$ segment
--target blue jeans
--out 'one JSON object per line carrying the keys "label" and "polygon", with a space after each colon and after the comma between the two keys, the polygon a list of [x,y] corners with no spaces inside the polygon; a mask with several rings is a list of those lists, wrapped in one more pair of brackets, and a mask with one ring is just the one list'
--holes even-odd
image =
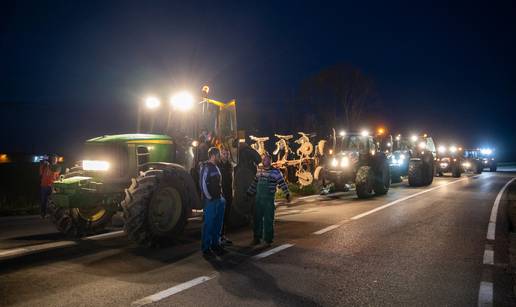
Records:
{"label": "blue jeans", "polygon": [[48,186],[49,187],[41,187],[40,194],[40,211],[42,216],[45,216],[47,212],[47,206],[49,198],[49,197],[52,193],[52,187]]}
{"label": "blue jeans", "polygon": [[219,199],[213,200],[204,199],[204,222],[202,230],[202,251],[208,251],[212,247],[217,247],[220,243],[220,236],[224,217],[225,201],[224,197]]}

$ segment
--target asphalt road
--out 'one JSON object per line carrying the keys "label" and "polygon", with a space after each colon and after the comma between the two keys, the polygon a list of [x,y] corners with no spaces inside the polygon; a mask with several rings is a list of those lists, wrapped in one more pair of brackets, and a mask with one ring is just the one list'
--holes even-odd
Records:
{"label": "asphalt road", "polygon": [[[0,306],[128,306],[132,305],[165,306],[239,306],[300,305],[437,306],[476,306],[479,302],[499,306],[516,305],[511,293],[507,249],[506,196],[500,196],[496,222],[495,240],[486,239],[493,205],[500,191],[516,172],[498,172],[460,178],[437,178],[430,187],[411,188],[405,183],[393,185],[387,195],[359,201],[353,193],[309,198],[289,206],[279,206],[277,211],[276,238],[273,247],[250,247],[251,231],[244,229],[230,233],[235,244],[227,255],[212,261],[203,260],[199,251],[199,222],[191,222],[183,240],[165,248],[155,249],[139,248],[117,232],[111,235],[75,242],[65,241],[49,224],[35,217],[0,219]],[[48,243],[49,248],[28,253],[26,249]]]}

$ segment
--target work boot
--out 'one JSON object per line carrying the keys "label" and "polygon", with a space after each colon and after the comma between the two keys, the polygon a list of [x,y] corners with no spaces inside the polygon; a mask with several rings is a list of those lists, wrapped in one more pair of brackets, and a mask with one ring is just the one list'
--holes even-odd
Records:
{"label": "work boot", "polygon": [[221,245],[224,246],[229,246],[233,245],[233,242],[226,237],[222,237],[221,240]]}
{"label": "work boot", "polygon": [[226,254],[227,254],[227,252],[222,246],[218,245],[216,246],[214,246],[210,249],[218,256],[222,256]]}
{"label": "work boot", "polygon": [[207,249],[209,250],[206,250],[202,252],[203,256],[203,258],[205,258],[207,260],[215,258],[216,256],[212,250],[211,249]]}

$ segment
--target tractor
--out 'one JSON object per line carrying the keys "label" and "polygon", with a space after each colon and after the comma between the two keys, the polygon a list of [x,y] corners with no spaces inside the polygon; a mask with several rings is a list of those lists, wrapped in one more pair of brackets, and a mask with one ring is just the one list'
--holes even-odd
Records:
{"label": "tractor", "polygon": [[425,134],[420,136],[414,135],[407,137],[398,134],[392,142],[392,151],[389,157],[389,163],[391,171],[391,179],[393,183],[401,182],[403,177],[407,176],[409,185],[413,187],[430,185],[433,181],[435,166],[434,162],[436,153],[435,145],[432,138]]}
{"label": "tractor", "polygon": [[[198,187],[199,164],[207,154],[205,151],[211,146],[225,147],[230,150],[232,159],[237,160],[238,133],[236,123],[236,100],[225,103],[207,98],[208,89],[205,87],[199,103],[195,104],[192,98],[177,102],[180,110],[190,109],[195,120],[189,121],[187,129],[174,128],[170,135],[160,134],[134,134],[106,135],[87,140],[84,147],[83,159],[63,175],[60,180],[54,183],[54,191],[49,204],[52,214],[52,219],[58,230],[69,235],[80,236],[102,232],[115,213],[121,212],[124,220],[124,229],[130,239],[142,245],[158,245],[162,242],[180,236],[194,209],[202,209]],[[244,180],[240,179],[240,184],[250,184],[250,175]],[[212,136],[209,140],[202,135]]]}
{"label": "tractor", "polygon": [[462,165],[465,172],[471,172],[477,174],[481,174],[484,167],[484,161],[482,158],[481,153],[479,149],[464,149],[463,154],[463,160]]}
{"label": "tractor", "polygon": [[328,143],[330,144],[329,155],[325,161],[321,174],[324,186],[329,182],[334,184],[336,190],[342,190],[347,191],[353,184],[356,189],[356,193],[359,198],[368,198],[373,196],[373,191],[377,195],[383,195],[388,192],[390,185],[390,174],[388,161],[384,152],[380,151],[373,136],[366,131],[359,133],[346,133],[342,130],[338,135],[334,132]]}
{"label": "tractor", "polygon": [[463,166],[462,148],[454,145],[447,147],[441,144],[438,148],[438,155],[436,160],[437,164],[437,175],[442,176],[446,173],[451,173],[452,177],[459,178],[464,171]]}
{"label": "tractor", "polygon": [[490,148],[481,148],[480,151],[480,157],[483,161],[483,165],[482,169],[487,168],[488,168],[490,172],[496,172],[497,170],[497,161],[495,158],[495,150]]}

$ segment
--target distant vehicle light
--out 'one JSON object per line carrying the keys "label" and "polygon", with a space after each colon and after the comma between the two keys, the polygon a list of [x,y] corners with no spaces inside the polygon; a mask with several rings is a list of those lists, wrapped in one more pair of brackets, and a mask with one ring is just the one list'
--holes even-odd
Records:
{"label": "distant vehicle light", "polygon": [[379,135],[383,135],[385,131],[385,129],[383,128],[379,128],[377,132],[378,132]]}
{"label": "distant vehicle light", "polygon": [[440,162],[440,166],[443,170],[444,169],[448,167],[448,163],[444,162],[442,162],[441,164]]}
{"label": "distant vehicle light", "polygon": [[110,163],[106,161],[94,160],[83,160],[82,165],[83,169],[87,171],[105,171],[109,170],[110,166]]}
{"label": "distant vehicle light", "polygon": [[400,160],[403,160],[407,157],[403,154],[400,155]]}
{"label": "distant vehicle light", "polygon": [[343,130],[339,132],[339,136],[344,137],[346,134],[347,133]]}
{"label": "distant vehicle light", "polygon": [[412,135],[411,137],[411,141],[414,142],[416,142],[418,139],[417,135]]}
{"label": "distant vehicle light", "polygon": [[401,139],[401,135],[397,135],[395,139],[398,141]]}
{"label": "distant vehicle light", "polygon": [[331,164],[333,167],[337,167],[338,166],[338,162],[336,158],[333,158]]}
{"label": "distant vehicle light", "polygon": [[333,149],[330,149],[329,152],[330,155],[334,154],[333,153]]}
{"label": "distant vehicle light", "polygon": [[419,148],[421,149],[425,149],[426,147],[426,142],[420,142],[418,145]]}
{"label": "distant vehicle light", "polygon": [[450,150],[451,153],[455,153],[457,151],[457,147],[455,146],[451,146],[449,150]]}
{"label": "distant vehicle light", "polygon": [[480,150],[482,154],[487,155],[491,155],[493,152],[493,150],[489,148],[483,148]]}
{"label": "distant vehicle light", "polygon": [[389,142],[385,145],[387,145],[387,147],[391,147],[393,145]]}
{"label": "distant vehicle light", "polygon": [[468,162],[464,162],[462,165],[464,166],[462,167],[469,168],[471,167],[471,164]]}
{"label": "distant vehicle light", "polygon": [[361,133],[361,135],[365,137],[368,136],[369,136],[369,132],[367,130],[363,130]]}
{"label": "distant vehicle light", "polygon": [[159,99],[157,97],[153,96],[150,96],[145,99],[145,104],[148,109],[155,109],[159,107],[161,103]]}
{"label": "distant vehicle light", "polygon": [[189,93],[185,91],[183,91],[176,94],[172,97],[171,97],[170,101],[174,109],[176,109],[180,111],[186,111],[190,110],[193,106],[194,100],[193,96]]}
{"label": "distant vehicle light", "polygon": [[438,147],[438,152],[442,154],[444,154],[446,151],[446,147],[442,145]]}
{"label": "distant vehicle light", "polygon": [[349,165],[349,159],[348,157],[344,157],[341,159],[340,166],[343,167],[348,167]]}

